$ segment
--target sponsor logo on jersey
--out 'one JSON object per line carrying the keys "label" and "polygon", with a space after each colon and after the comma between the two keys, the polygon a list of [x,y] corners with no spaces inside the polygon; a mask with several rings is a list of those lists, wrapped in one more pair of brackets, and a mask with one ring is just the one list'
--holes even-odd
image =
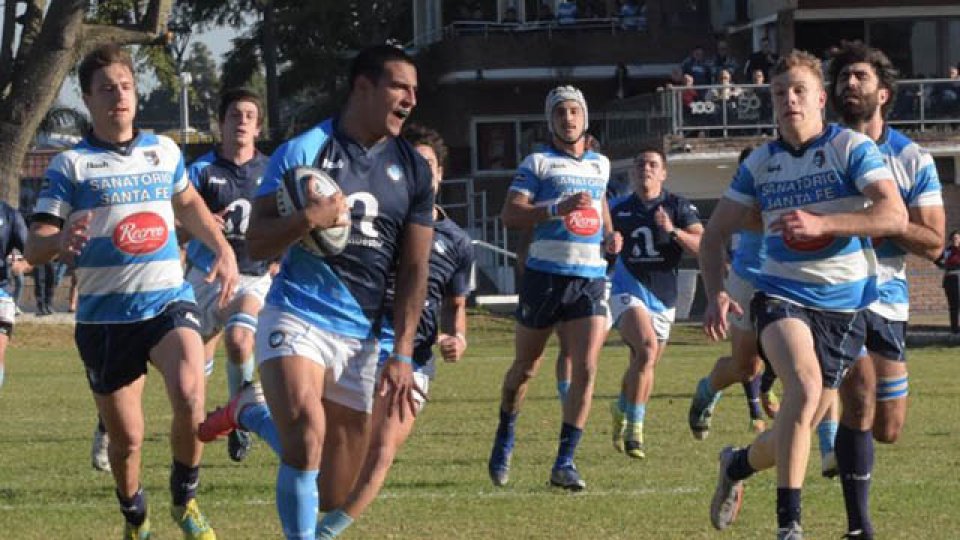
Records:
{"label": "sponsor logo on jersey", "polygon": [[110,165],[105,161],[101,161],[103,162],[87,162],[86,167],[89,169],[93,169],[106,168]]}
{"label": "sponsor logo on jersey", "polygon": [[278,348],[284,343],[285,337],[284,332],[280,331],[273,331],[269,336],[269,345],[273,348]]}
{"label": "sponsor logo on jersey", "polygon": [[140,212],[128,216],[116,225],[113,235],[113,244],[122,252],[133,255],[139,255],[152,253],[160,249],[166,244],[169,233],[165,220],[159,215],[151,212]]}
{"label": "sponsor logo on jersey", "polygon": [[143,154],[146,160],[150,165],[154,166],[158,166],[160,163],[160,159],[156,151],[152,150],[146,150]]}
{"label": "sponsor logo on jersey", "polygon": [[208,179],[209,184],[221,185],[225,185],[228,181],[224,178],[212,176]]}
{"label": "sponsor logo on jersey", "polygon": [[335,161],[331,161],[329,158],[324,158],[321,165],[321,168],[326,169],[340,169],[344,167],[344,163],[342,159],[339,159]]}
{"label": "sponsor logo on jersey", "polygon": [[395,182],[399,181],[403,177],[402,169],[396,164],[391,163],[387,166],[386,171],[389,178]]}
{"label": "sponsor logo on jersey", "polygon": [[600,230],[601,224],[601,220],[597,210],[591,207],[575,210],[564,217],[564,223],[568,231],[579,236],[591,236],[595,234]]}
{"label": "sponsor logo on jersey", "polygon": [[768,173],[777,172],[781,171],[781,166],[778,164],[774,166],[769,166],[767,167],[767,171]]}
{"label": "sponsor logo on jersey", "polygon": [[817,237],[801,240],[784,236],[784,243],[791,249],[796,251],[809,252],[821,250],[829,245],[834,241],[834,237],[830,235],[825,235]]}
{"label": "sponsor logo on jersey", "polygon": [[442,254],[446,253],[445,252],[445,248],[443,244],[440,240],[436,240],[434,243],[434,249],[437,253]]}

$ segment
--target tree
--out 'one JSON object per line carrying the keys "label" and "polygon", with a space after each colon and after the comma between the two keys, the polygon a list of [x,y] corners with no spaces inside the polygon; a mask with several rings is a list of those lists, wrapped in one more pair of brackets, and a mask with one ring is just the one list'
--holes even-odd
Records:
{"label": "tree", "polygon": [[[7,0],[4,4],[4,22],[0,39],[0,197],[15,205],[19,198],[19,173],[21,165],[39,124],[54,101],[66,76],[84,54],[103,44],[116,43],[120,45],[154,43],[165,38],[164,28],[174,0],[119,0],[96,2],[80,0]],[[114,9],[114,23],[103,22],[102,9]],[[16,49],[16,23],[22,24]],[[23,4],[26,10],[18,16],[18,7]]]}

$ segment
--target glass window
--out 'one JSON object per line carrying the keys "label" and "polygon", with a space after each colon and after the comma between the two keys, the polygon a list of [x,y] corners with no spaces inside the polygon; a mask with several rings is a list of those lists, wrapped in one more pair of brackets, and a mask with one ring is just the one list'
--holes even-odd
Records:
{"label": "glass window", "polygon": [[534,152],[539,150],[544,146],[548,144],[550,140],[550,136],[547,129],[546,121],[528,121],[520,123],[520,137],[519,156],[522,158]]}
{"label": "glass window", "polygon": [[476,124],[477,160],[477,171],[514,170],[518,164],[516,152],[517,147],[515,123],[511,121],[504,122],[485,122]]}
{"label": "glass window", "polygon": [[928,78],[940,75],[937,63],[938,59],[936,21],[928,20],[909,21],[905,20],[880,20],[871,22],[869,31],[870,45],[886,52],[892,62],[900,71],[904,78]]}

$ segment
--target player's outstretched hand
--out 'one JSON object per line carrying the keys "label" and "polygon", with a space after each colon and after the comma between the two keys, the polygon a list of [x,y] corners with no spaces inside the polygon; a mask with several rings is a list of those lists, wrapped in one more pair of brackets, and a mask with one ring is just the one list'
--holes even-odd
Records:
{"label": "player's outstretched hand", "polygon": [[83,250],[89,240],[89,228],[92,218],[92,211],[88,211],[72,215],[68,221],[67,227],[61,231],[59,241],[59,260],[72,268],[75,264],[75,259]]}
{"label": "player's outstretched hand", "polygon": [[623,238],[621,234],[615,231],[604,236],[604,248],[607,254],[614,255],[618,254],[622,250],[623,244]]}
{"label": "player's outstretched hand", "polygon": [[453,363],[458,361],[462,356],[466,348],[466,341],[462,334],[451,335],[442,333],[438,337],[438,344],[441,355],[445,362]]}
{"label": "player's outstretched hand", "polygon": [[743,316],[743,310],[739,304],[731,299],[725,292],[721,292],[714,298],[709,300],[704,316],[703,325],[704,331],[710,339],[716,341],[725,339],[727,336],[727,329],[728,325],[727,316],[728,313],[733,313],[739,316]]}
{"label": "player's outstretched hand", "polygon": [[405,422],[407,411],[415,417],[417,412],[416,402],[414,398],[414,392],[418,392],[424,398],[426,397],[414,382],[412,364],[398,360],[392,354],[383,368],[379,383],[379,396],[388,398],[388,404],[387,417],[392,417],[395,412],[399,414],[400,422]]}
{"label": "player's outstretched hand", "polygon": [[213,265],[205,280],[209,284],[219,280],[221,285],[218,300],[218,306],[221,308],[225,307],[233,297],[234,292],[239,280],[239,274],[235,257],[231,249],[224,253],[220,253],[215,260]]}

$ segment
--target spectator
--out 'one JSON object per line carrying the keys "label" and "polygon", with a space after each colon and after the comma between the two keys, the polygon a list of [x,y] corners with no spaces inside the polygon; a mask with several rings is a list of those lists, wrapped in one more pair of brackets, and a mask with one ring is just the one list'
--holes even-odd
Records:
{"label": "spectator", "polygon": [[777,62],[777,56],[772,50],[769,38],[765,37],[761,39],[761,50],[751,54],[745,66],[744,73],[751,74],[754,70],[759,69],[763,72],[764,79],[769,79],[769,70]]}
{"label": "spectator", "polygon": [[946,248],[937,263],[945,272],[942,283],[948,304],[950,327],[951,333],[956,334],[960,333],[960,230],[954,230],[950,234]]}
{"label": "spectator", "polygon": [[932,83],[933,88],[931,92],[931,102],[932,112],[940,117],[953,116],[958,110],[960,103],[960,70],[955,66],[950,66],[945,78],[951,80],[951,82],[944,82]]}
{"label": "spectator", "polygon": [[721,72],[724,70],[728,71],[731,76],[731,82],[733,75],[738,73],[739,63],[730,55],[729,46],[726,40],[721,39],[717,41],[716,48],[716,54],[712,61],[712,65],[714,70],[713,79],[715,82],[720,83]]}
{"label": "spectator", "polygon": [[692,106],[699,98],[699,92],[693,88],[695,81],[692,75],[686,72],[683,76],[683,87],[685,88],[681,93],[681,101],[687,113],[692,113]]}
{"label": "spectator", "polygon": [[670,79],[665,83],[664,88],[668,89],[685,85],[684,74],[682,70],[679,66],[676,66],[672,69]]}
{"label": "spectator", "polygon": [[52,306],[56,287],[57,267],[59,263],[52,261],[42,264],[36,265],[33,269],[34,289],[38,316],[44,316],[54,313]]}
{"label": "spectator", "polygon": [[619,15],[621,19],[621,25],[624,30],[640,31],[645,30],[647,26],[646,11],[646,4],[638,4],[637,0],[624,0],[620,8]]}
{"label": "spectator", "polygon": [[543,1],[540,5],[538,12],[538,20],[547,22],[555,20],[555,17],[553,11],[548,1]]}
{"label": "spectator", "polygon": [[704,59],[704,50],[702,46],[698,45],[692,49],[690,56],[685,59],[681,64],[682,71],[686,74],[690,74],[693,78],[695,85],[709,85],[712,81],[712,70],[710,64]]}
{"label": "spectator", "polygon": [[726,69],[719,70],[717,83],[721,86],[711,89],[707,94],[706,99],[711,101],[724,102],[734,99],[739,96],[742,90],[738,87],[732,84],[732,72]]}
{"label": "spectator", "polygon": [[566,0],[559,5],[557,13],[558,23],[562,25],[572,25],[576,23],[577,15],[577,4],[572,0]]}

